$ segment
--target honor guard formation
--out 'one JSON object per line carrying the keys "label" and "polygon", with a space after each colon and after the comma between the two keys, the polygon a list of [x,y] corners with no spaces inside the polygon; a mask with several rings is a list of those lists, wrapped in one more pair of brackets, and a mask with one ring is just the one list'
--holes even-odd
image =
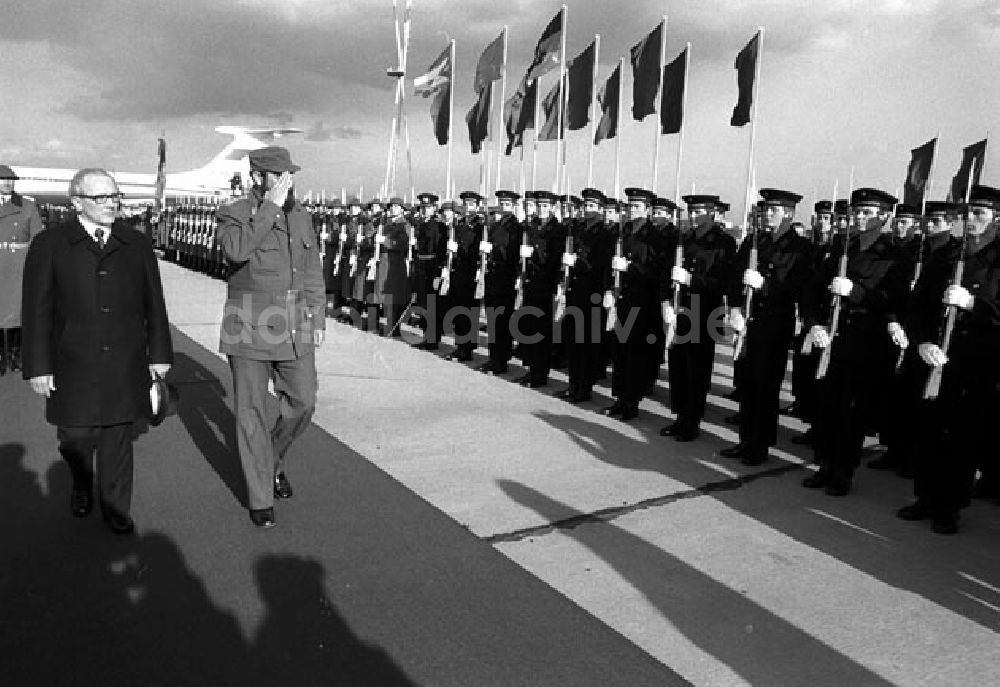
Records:
{"label": "honor guard formation", "polygon": [[[753,467],[769,461],[781,414],[797,416],[810,427],[792,442],[812,449],[818,470],[801,485],[841,498],[858,478],[866,439],[874,437],[886,450],[866,465],[914,479],[915,500],[896,511],[903,520],[929,520],[933,532],[951,535],[959,530],[959,513],[975,497],[1000,499],[1000,471],[989,435],[1000,395],[1000,246],[996,236],[1000,189],[973,184],[967,203],[927,202],[923,214],[880,189],[858,188],[846,199],[821,200],[813,206],[811,228],[800,221],[802,195],[780,189],[762,188],[743,233],[722,219],[729,206],[715,195],[684,195],[682,207],[643,188],[627,188],[620,200],[591,187],[563,197],[546,191],[496,191],[494,206],[473,190],[446,201],[431,193],[417,194],[413,207],[398,198],[305,203],[321,254],[327,318],[387,337],[405,338],[418,348],[457,362],[471,362],[485,331],[485,359],[474,368],[486,375],[509,375],[515,358],[525,371],[510,380],[545,393],[552,368],[566,368],[569,385],[550,392],[569,403],[591,404],[594,385],[608,384],[615,403],[594,410],[626,423],[638,417],[640,400],[651,394],[664,363],[669,381],[669,408],[675,420],[658,433],[674,442],[698,441],[718,346],[733,350],[735,414],[725,420],[738,427],[740,441],[720,454]],[[177,263],[222,279],[232,270],[218,242],[217,204],[190,203],[168,208],[150,229],[155,246]],[[27,240],[26,225],[10,225],[4,204],[5,245]],[[781,409],[778,398],[790,363],[794,403]]]}

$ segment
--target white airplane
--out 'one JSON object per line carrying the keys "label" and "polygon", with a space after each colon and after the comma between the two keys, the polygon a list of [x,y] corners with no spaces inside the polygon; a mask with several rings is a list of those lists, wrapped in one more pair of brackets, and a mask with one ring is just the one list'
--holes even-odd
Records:
{"label": "white airplane", "polygon": [[[302,128],[252,128],[236,126],[218,126],[214,131],[233,136],[229,144],[207,164],[197,169],[166,175],[167,205],[182,198],[227,200],[231,194],[231,181],[236,173],[245,184],[249,174],[248,153],[266,146],[283,135],[302,133]],[[40,203],[66,204],[69,182],[77,170],[15,166],[11,167],[19,177],[16,186],[17,192]],[[109,170],[117,182],[125,204],[144,204],[152,202],[155,193],[156,173],[132,173]]]}

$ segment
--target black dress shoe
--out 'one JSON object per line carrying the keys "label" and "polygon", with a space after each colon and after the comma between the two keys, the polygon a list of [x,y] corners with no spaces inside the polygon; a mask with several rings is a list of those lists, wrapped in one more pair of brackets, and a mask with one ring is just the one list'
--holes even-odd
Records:
{"label": "black dress shoe", "polygon": [[483,371],[488,374],[496,376],[497,375],[504,375],[508,373],[509,369],[508,364],[503,364],[493,363],[489,369]]}
{"label": "black dress shoe", "polygon": [[266,508],[264,509],[250,509],[250,519],[255,526],[262,528],[272,528],[276,525],[273,508]]}
{"label": "black dress shoe", "polygon": [[851,489],[851,479],[836,478],[830,480],[825,487],[825,493],[831,496],[840,497],[848,495]]}
{"label": "black dress shoe", "polygon": [[471,350],[460,348],[454,350],[445,356],[445,360],[463,362],[469,362],[474,358]]}
{"label": "black dress shoe", "polygon": [[578,392],[577,388],[571,386],[558,393],[554,394],[554,397],[559,399],[564,400],[570,401]]}
{"label": "black dress shoe", "polygon": [[528,372],[512,380],[512,382],[516,383],[523,386],[527,386],[531,381],[531,376],[530,372]]}
{"label": "black dress shoe", "polygon": [[626,404],[622,410],[619,419],[623,422],[627,422],[638,417],[639,413],[638,404]]}
{"label": "black dress shoe", "polygon": [[540,380],[531,380],[527,385],[528,387],[533,388],[539,388],[547,386],[549,380],[545,379]]}
{"label": "black dress shoe", "polygon": [[625,410],[626,405],[621,401],[617,401],[612,405],[604,408],[599,411],[602,415],[610,417],[620,414]]}
{"label": "black dress shoe", "polygon": [[959,529],[958,521],[959,517],[958,512],[947,512],[935,515],[932,522],[931,529],[936,533],[944,535],[952,535],[957,533]]}
{"label": "black dress shoe", "polygon": [[114,513],[110,513],[103,516],[112,532],[117,535],[128,535],[133,533],[135,528],[133,519],[127,515],[122,515]]}
{"label": "black dress shoe", "polygon": [[418,349],[428,351],[434,351],[439,350],[439,344],[435,342],[422,342],[416,346]]}
{"label": "black dress shoe", "polygon": [[811,429],[801,434],[796,436],[791,439],[791,443],[798,445],[812,445],[814,441],[814,436]]}
{"label": "black dress shoe", "polygon": [[802,486],[807,488],[814,489],[825,487],[829,481],[830,476],[829,473],[822,469],[821,469],[814,474],[806,478],[802,482]]}
{"label": "black dress shoe", "polygon": [[685,424],[679,420],[677,420],[665,426],[659,430],[660,436],[674,436],[685,431]]}
{"label": "black dress shoe", "polygon": [[581,390],[571,396],[569,400],[574,403],[589,402],[592,398],[592,394],[591,390],[587,389],[585,390]]}
{"label": "black dress shoe", "polygon": [[735,425],[740,424],[741,420],[742,420],[741,413],[737,412],[737,413],[727,416],[724,419],[725,423]]}
{"label": "black dress shoe", "polygon": [[93,505],[93,496],[90,488],[82,489],[77,489],[73,488],[71,495],[71,512],[76,517],[86,517],[92,511]]}
{"label": "black dress shoe", "polygon": [[694,427],[690,427],[672,436],[675,441],[684,443],[696,440],[700,435],[700,430]]}
{"label": "black dress shoe", "polygon": [[493,362],[488,360],[472,368],[476,371],[486,374],[492,373],[493,369]]}
{"label": "black dress shoe", "polygon": [[932,508],[925,501],[918,500],[897,510],[896,515],[899,518],[908,521],[917,521],[925,519],[932,516],[933,512]]}
{"label": "black dress shoe", "polygon": [[748,454],[750,449],[749,444],[742,442],[730,447],[719,451],[719,454],[724,457],[731,458],[742,458]]}
{"label": "black dress shoe", "polygon": [[293,491],[287,478],[283,472],[278,472],[274,478],[274,497],[280,499],[288,499],[292,497]]}
{"label": "black dress shoe", "polygon": [[870,469],[881,470],[887,470],[899,468],[899,462],[891,452],[890,450],[880,456],[868,462],[867,465]]}
{"label": "black dress shoe", "polygon": [[798,416],[801,411],[801,407],[797,402],[793,402],[778,412],[782,415],[791,416]]}
{"label": "black dress shoe", "polygon": [[749,452],[740,458],[740,464],[747,466],[754,467],[764,464],[768,459],[768,454],[765,450],[764,452]]}

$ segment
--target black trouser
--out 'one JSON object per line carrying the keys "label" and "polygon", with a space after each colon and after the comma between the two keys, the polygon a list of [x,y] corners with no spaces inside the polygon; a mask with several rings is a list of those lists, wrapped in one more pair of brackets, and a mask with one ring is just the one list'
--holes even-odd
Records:
{"label": "black trouser", "polygon": [[803,354],[801,351],[806,334],[805,330],[794,338],[792,344],[793,349],[792,360],[792,393],[794,397],[800,419],[807,423],[811,423],[815,415],[815,392],[816,382],[815,378],[817,358],[810,354]]}
{"label": "black trouser", "polygon": [[510,326],[511,319],[513,315],[516,292],[499,294],[487,294],[484,299],[484,305],[487,309],[488,333],[488,348],[489,360],[496,365],[503,366],[508,364],[512,356],[513,346],[513,339]]}
{"label": "black trouser", "polygon": [[583,391],[590,391],[600,375],[604,361],[602,353],[603,338],[605,334],[606,311],[600,306],[600,297],[598,293],[598,305],[594,304],[592,299],[588,298],[582,303],[572,303],[564,320],[565,326],[561,332],[567,337],[565,341],[565,348],[567,356],[569,383],[570,387]]}
{"label": "black trouser", "polygon": [[95,450],[98,482],[98,498],[102,512],[107,518],[112,515],[127,516],[130,509],[133,481],[133,435],[132,422],[100,427],[57,427],[57,434],[60,453],[70,468],[74,489],[89,490],[93,488]]}
{"label": "black trouser", "polygon": [[457,288],[452,287],[447,296],[436,298],[433,314],[434,319],[433,338],[427,338],[429,342],[438,343],[441,337],[446,330],[446,324],[450,322],[456,345],[459,350],[471,352],[476,348],[478,337],[478,327],[479,311],[474,296],[473,288]]}
{"label": "black trouser", "polygon": [[529,369],[531,382],[543,383],[547,381],[551,368],[552,359],[554,302],[552,294],[544,294],[540,296],[525,296],[522,308],[513,320],[516,324],[519,352],[522,362]]}
{"label": "black trouser", "polygon": [[624,340],[618,341],[614,349],[614,364],[612,378],[612,393],[621,402],[636,406],[648,390],[653,380],[651,374],[660,355],[659,336],[663,335],[662,315],[658,303],[654,302],[634,306],[624,299],[617,310],[618,314],[617,330],[621,330],[628,321],[630,312],[636,311],[634,323]]}
{"label": "black trouser", "polygon": [[753,453],[766,453],[768,448],[776,444],[779,412],[779,398],[788,358],[788,348],[794,332],[794,322],[767,320],[758,314],[750,324],[746,338],[746,354],[740,362],[741,373],[739,390],[740,412],[741,420],[739,430],[741,444],[745,442]]}
{"label": "black trouser", "polygon": [[918,420],[921,398],[928,368],[920,359],[915,345],[908,349],[899,373],[894,375],[890,383],[890,393],[887,404],[887,417],[880,439],[888,447],[887,455],[891,456],[895,463],[893,468],[911,470],[915,468],[920,434]]}
{"label": "black trouser", "polygon": [[[677,421],[688,428],[697,429],[704,415],[707,397],[711,387],[711,380],[715,356],[715,342],[708,330],[708,316],[712,310],[705,308],[709,311],[704,313],[698,322],[692,322],[690,318],[681,318],[678,323],[677,334],[678,342],[673,344],[668,353],[668,376],[670,391],[670,407],[677,417]],[[697,326],[697,330],[693,332],[689,329],[692,325]]]}
{"label": "black trouser", "polygon": [[21,369],[21,328],[14,328],[0,329],[0,374],[4,374],[7,370],[16,371]]}

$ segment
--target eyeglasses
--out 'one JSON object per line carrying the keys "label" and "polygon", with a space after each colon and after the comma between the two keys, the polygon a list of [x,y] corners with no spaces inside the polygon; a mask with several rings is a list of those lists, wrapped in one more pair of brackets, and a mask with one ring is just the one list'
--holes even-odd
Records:
{"label": "eyeglasses", "polygon": [[77,194],[76,197],[89,199],[98,204],[107,204],[110,202],[120,202],[123,196],[120,192],[113,194],[101,194],[93,195]]}

